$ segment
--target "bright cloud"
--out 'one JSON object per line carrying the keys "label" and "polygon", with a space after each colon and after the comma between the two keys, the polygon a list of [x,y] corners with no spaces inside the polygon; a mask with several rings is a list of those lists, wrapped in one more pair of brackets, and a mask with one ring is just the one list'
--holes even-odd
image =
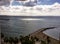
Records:
{"label": "bright cloud", "polygon": [[[4,6],[1,6],[0,12],[1,11],[1,14],[3,14],[3,15],[8,15],[9,13],[10,15],[15,15],[15,16],[18,15],[18,16],[60,16],[60,4],[56,2],[56,3],[54,3],[53,5],[37,5],[32,7],[27,7],[27,6],[9,6],[9,7],[4,7]],[[7,11],[3,13],[2,11]],[[2,9],[2,10],[1,10]]]}

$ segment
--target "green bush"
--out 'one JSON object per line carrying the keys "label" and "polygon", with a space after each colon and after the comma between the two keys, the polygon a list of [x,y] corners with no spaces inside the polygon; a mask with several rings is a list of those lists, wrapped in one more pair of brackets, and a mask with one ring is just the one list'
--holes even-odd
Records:
{"label": "green bush", "polygon": [[41,39],[41,44],[46,44],[46,42],[42,40]]}

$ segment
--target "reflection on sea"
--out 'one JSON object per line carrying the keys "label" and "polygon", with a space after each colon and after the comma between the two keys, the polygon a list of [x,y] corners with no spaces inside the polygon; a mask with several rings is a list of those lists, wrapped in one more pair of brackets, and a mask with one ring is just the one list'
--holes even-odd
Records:
{"label": "reflection on sea", "polygon": [[[50,27],[60,27],[60,17],[47,17],[33,18],[28,18],[14,17],[2,17],[5,19],[1,20],[3,19],[0,19],[1,31],[1,32],[5,34],[5,36],[14,36],[27,35],[41,28]],[[0,18],[1,18],[1,17],[0,16]],[[8,19],[8,20],[7,21],[7,19]]]}

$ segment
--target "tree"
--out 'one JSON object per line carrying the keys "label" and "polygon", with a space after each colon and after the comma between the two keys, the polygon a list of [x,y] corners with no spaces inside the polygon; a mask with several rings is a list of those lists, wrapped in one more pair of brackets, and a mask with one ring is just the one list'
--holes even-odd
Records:
{"label": "tree", "polygon": [[7,44],[8,40],[9,41],[7,36],[6,38],[5,36],[4,41],[6,44]]}
{"label": "tree", "polygon": [[31,37],[27,36],[23,37],[24,36],[20,36],[20,38],[21,44],[34,44],[34,40],[32,36],[32,39],[28,39]]}
{"label": "tree", "polygon": [[4,38],[4,34],[2,32],[1,34],[1,38]]}
{"label": "tree", "polygon": [[18,38],[16,36],[14,39],[14,44],[17,44],[18,42]]}
{"label": "tree", "polygon": [[46,44],[46,42],[42,40],[41,39],[41,44]]}
{"label": "tree", "polygon": [[34,39],[35,38],[31,36],[31,40],[33,41]]}
{"label": "tree", "polygon": [[24,40],[24,36],[20,35],[20,38],[19,38],[21,42]]}
{"label": "tree", "polygon": [[51,43],[50,42],[50,40],[48,36],[47,37],[47,44]]}
{"label": "tree", "polygon": [[9,43],[12,44],[14,40],[12,37],[9,37]]}
{"label": "tree", "polygon": [[33,38],[37,41],[38,41],[40,40],[36,37]]}

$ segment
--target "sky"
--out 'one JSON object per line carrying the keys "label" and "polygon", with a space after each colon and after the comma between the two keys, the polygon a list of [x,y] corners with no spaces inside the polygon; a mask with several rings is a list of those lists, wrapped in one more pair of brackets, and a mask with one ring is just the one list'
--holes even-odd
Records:
{"label": "sky", "polygon": [[[37,5],[51,5],[54,4],[56,2],[60,3],[60,0],[38,0]],[[9,1],[8,0],[2,0],[4,3],[3,3],[0,1],[0,5],[9,5]],[[13,1],[12,5],[22,5],[23,4],[15,1]],[[31,5],[35,3],[32,3],[33,1],[32,2],[27,2],[25,3],[26,6],[27,4],[30,5],[31,4]],[[26,3],[28,3],[26,4]],[[32,4],[31,3],[32,3]]]}
{"label": "sky", "polygon": [[[37,4],[40,5],[51,5],[57,2],[60,3],[60,0],[38,0]],[[14,1],[13,4],[14,5],[20,5],[22,3],[19,4],[18,2]]]}
{"label": "sky", "polygon": [[[24,2],[23,4],[22,2],[18,2],[18,1],[13,1],[12,6],[9,7],[7,8],[7,7],[3,7],[7,5],[7,6],[10,5],[8,4],[9,1],[8,0],[4,1],[4,3],[2,4],[0,0],[0,5],[4,5],[2,7],[4,10],[8,10],[8,8],[9,8],[9,10],[11,10],[12,13],[12,15],[15,15],[13,14],[14,11],[18,11],[19,13],[18,14],[21,15],[23,13],[23,17],[25,15],[26,12],[26,16],[32,15],[31,16],[35,16],[38,15],[39,16],[39,15],[44,15],[45,16],[45,15],[51,15],[52,16],[53,15],[53,16],[60,16],[60,0],[38,0],[37,4],[36,4],[36,1],[32,0],[32,2],[31,2],[29,0]],[[19,5],[24,5],[24,6],[19,6]],[[16,7],[20,9],[15,9]],[[12,6],[14,6],[12,7]],[[0,8],[0,9],[2,9]],[[23,9],[23,8],[25,8]],[[32,11],[34,11],[32,12]],[[4,14],[2,13],[2,14]],[[8,2],[7,2],[8,1]],[[34,1],[34,2],[33,1]],[[6,3],[7,2],[7,3]],[[11,9],[12,9],[12,10]],[[16,14],[17,14],[17,13]]]}
{"label": "sky", "polygon": [[53,4],[56,2],[60,3],[60,0],[38,0],[42,3],[39,4],[46,5],[44,4],[48,5]]}

